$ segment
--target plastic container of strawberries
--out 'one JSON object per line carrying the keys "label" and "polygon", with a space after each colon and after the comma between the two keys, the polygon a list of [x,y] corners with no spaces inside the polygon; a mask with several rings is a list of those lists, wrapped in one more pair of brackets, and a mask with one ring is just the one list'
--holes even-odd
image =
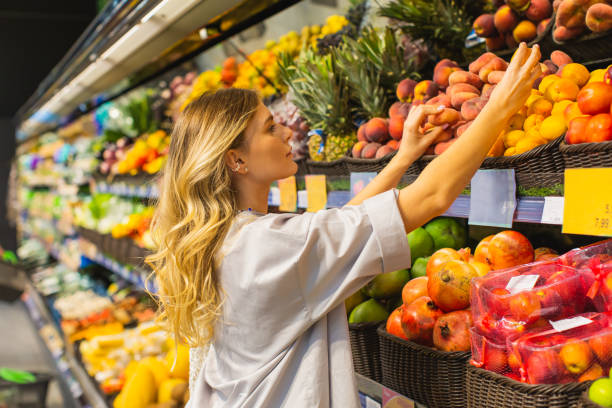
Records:
{"label": "plastic container of strawberries", "polygon": [[588,274],[581,274],[575,268],[561,264],[556,260],[528,264],[493,272],[487,275],[473,280],[471,288],[472,312],[475,326],[482,335],[501,344],[507,339],[523,333],[528,329],[542,327],[549,320],[557,320],[576,315],[592,309],[592,305],[585,296],[592,282]]}
{"label": "plastic container of strawberries", "polygon": [[507,349],[512,351],[517,357],[521,381],[530,384],[562,384],[576,382],[590,381],[608,374],[612,364],[612,313],[586,313],[566,319],[551,321],[552,329],[533,333],[529,332],[512,340],[508,340]]}

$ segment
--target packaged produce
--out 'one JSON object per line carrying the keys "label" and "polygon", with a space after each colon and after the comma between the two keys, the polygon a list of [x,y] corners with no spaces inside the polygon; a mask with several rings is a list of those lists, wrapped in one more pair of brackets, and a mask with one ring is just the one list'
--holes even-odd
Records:
{"label": "packaged produce", "polygon": [[572,267],[561,265],[555,261],[545,261],[520,266],[490,273],[486,276],[474,279],[471,287],[472,309],[475,325],[482,334],[501,343],[508,337],[520,334],[535,325],[541,324],[542,319],[557,320],[583,313],[588,305],[586,295],[589,285],[585,276]]}
{"label": "packaged produce", "polygon": [[612,313],[586,313],[569,318],[550,322],[552,329],[525,334],[512,340],[508,340],[508,348],[515,354],[518,361],[521,381],[533,384],[554,384],[594,380],[609,373],[612,362]]}

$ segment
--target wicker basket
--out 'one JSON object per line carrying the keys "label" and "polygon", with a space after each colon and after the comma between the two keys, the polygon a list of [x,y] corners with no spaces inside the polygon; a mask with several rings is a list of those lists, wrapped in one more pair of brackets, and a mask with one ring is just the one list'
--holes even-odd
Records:
{"label": "wicker basket", "polygon": [[349,324],[349,334],[351,346],[354,367],[356,372],[377,382],[382,382],[382,376],[381,363],[377,328],[381,325],[380,321],[376,322]]}
{"label": "wicker basket", "polygon": [[382,366],[383,385],[431,408],[466,408],[466,395],[465,391],[466,369],[470,356],[470,352],[444,352],[401,339],[386,332],[385,326],[379,326],[378,331],[380,346],[380,354]]}
{"label": "wicker basket", "polygon": [[537,147],[524,153],[512,156],[493,157],[489,157],[484,160],[480,167],[482,169],[515,169],[516,174],[521,173],[563,173],[564,169],[564,164],[562,156],[559,151],[559,147],[564,137],[560,137],[551,142]]}
{"label": "wicker basket", "polygon": [[591,400],[588,395],[588,390],[582,393],[577,405],[576,404],[576,408],[604,408],[604,407],[592,401]]}
{"label": "wicker basket", "polygon": [[570,145],[561,142],[559,149],[565,163],[565,167],[570,168],[583,168],[606,167],[612,167],[612,141],[607,142],[585,143]]}
{"label": "wicker basket", "polygon": [[563,51],[570,55],[575,62],[589,62],[601,60],[610,59],[612,55],[612,30],[605,33],[592,33],[584,35],[576,39],[565,42],[555,41],[558,49]]}
{"label": "wicker basket", "polygon": [[588,388],[591,382],[574,383],[555,385],[541,384],[537,385],[525,384],[499,374],[480,368],[467,365],[467,408],[572,408],[576,407],[581,394]]}
{"label": "wicker basket", "polygon": [[[364,159],[348,157],[345,159],[348,170],[349,173],[356,172],[379,172],[386,167],[396,154],[396,152],[392,153],[379,159]],[[417,175],[421,172],[416,162],[406,171],[406,175]]]}
{"label": "wicker basket", "polygon": [[308,169],[308,174],[324,174],[328,176],[343,176],[350,175],[346,163],[346,157],[341,158],[330,162],[307,160],[306,162]]}

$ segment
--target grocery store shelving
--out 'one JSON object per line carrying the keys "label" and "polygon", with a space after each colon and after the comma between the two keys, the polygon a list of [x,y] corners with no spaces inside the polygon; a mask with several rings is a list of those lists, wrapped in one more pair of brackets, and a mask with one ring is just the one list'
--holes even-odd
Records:
{"label": "grocery store shelving", "polygon": [[[358,391],[365,396],[367,396],[371,401],[366,402],[366,407],[382,406],[383,398],[383,389],[387,388],[385,386],[373,380],[358,373],[355,373]],[[410,406],[414,408],[427,408],[427,406],[401,395],[404,405],[400,406]]]}

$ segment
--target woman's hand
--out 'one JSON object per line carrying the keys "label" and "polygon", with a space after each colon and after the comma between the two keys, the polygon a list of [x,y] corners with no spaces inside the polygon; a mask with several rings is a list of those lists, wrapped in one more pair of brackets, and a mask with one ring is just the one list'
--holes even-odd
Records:
{"label": "woman's hand", "polygon": [[403,162],[412,162],[422,156],[425,151],[429,148],[434,141],[444,130],[440,127],[436,127],[424,133],[420,131],[421,124],[428,115],[439,113],[444,109],[444,106],[424,105],[419,105],[412,108],[404,124],[403,134],[398,151],[396,156]]}
{"label": "woman's hand", "polygon": [[535,45],[530,51],[525,43],[521,43],[506,71],[501,82],[495,88],[487,104],[493,109],[499,112],[500,116],[508,118],[519,110],[524,104],[531,92],[533,83],[542,73],[539,61],[541,57],[539,46]]}

